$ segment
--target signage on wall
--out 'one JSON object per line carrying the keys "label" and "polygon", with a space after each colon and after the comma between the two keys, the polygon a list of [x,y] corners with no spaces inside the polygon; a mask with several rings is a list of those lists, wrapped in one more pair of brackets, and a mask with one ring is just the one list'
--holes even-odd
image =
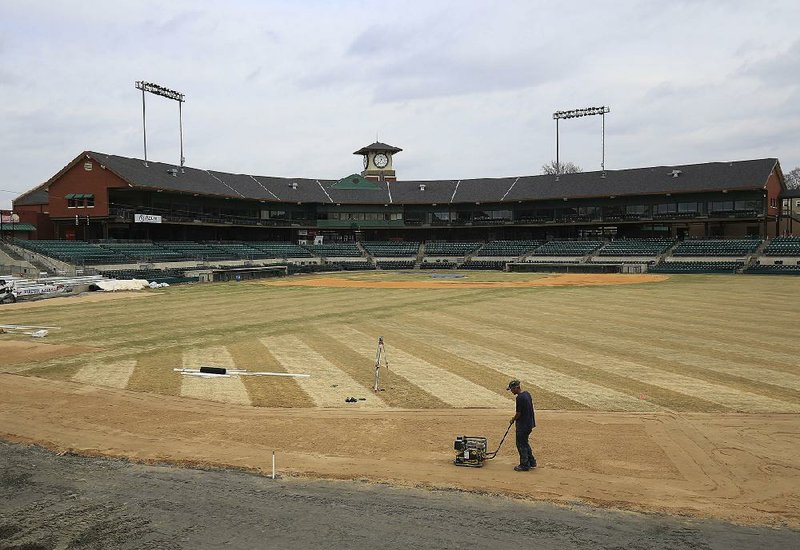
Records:
{"label": "signage on wall", "polygon": [[134,214],[134,223],[162,223],[162,216],[158,215],[138,214]]}

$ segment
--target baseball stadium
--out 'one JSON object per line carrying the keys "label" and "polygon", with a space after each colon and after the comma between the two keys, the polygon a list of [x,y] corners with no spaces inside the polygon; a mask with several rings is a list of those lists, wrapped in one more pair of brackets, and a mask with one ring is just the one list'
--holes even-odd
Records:
{"label": "baseball stadium", "polygon": [[[362,167],[340,178],[285,178],[172,164],[90,151],[80,152],[48,180],[16,198],[0,229],[2,275],[16,290],[0,310],[0,437],[6,441],[38,445],[64,455],[125,458],[135,463],[238,470],[295,479],[358,480],[373,484],[509,496],[517,499],[726,521],[746,525],[800,528],[800,476],[796,462],[800,430],[800,374],[796,344],[800,306],[796,298],[800,266],[800,196],[787,188],[779,160],[772,158],[512,177],[412,181],[401,179],[401,149],[378,141],[355,151]],[[518,458],[513,442],[502,442],[515,402],[506,385],[516,378],[534,398],[537,425],[530,439],[539,466],[524,474],[513,470]],[[477,468],[458,468],[458,436],[486,437]],[[140,291],[103,291],[132,280],[152,283]]]}

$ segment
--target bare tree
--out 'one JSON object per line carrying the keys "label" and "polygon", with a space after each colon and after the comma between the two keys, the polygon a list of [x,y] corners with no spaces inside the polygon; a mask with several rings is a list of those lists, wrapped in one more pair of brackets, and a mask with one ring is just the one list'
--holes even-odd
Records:
{"label": "bare tree", "polygon": [[[558,163],[555,161],[551,161],[551,162],[542,166],[542,173],[546,175],[567,174],[583,172],[581,168],[571,162],[564,162]],[[560,163],[560,169],[558,168]]]}
{"label": "bare tree", "polygon": [[796,189],[800,188],[800,167],[796,167],[789,172],[785,174],[785,179],[787,188],[792,189]]}

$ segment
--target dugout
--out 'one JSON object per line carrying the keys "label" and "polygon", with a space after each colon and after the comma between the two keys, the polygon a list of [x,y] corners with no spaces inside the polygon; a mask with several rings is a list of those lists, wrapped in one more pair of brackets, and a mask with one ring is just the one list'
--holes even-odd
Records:
{"label": "dugout", "polygon": [[199,282],[216,282],[239,281],[277,277],[285,276],[289,273],[286,265],[279,266],[241,267],[219,268],[187,272],[187,276],[194,276],[198,277]]}

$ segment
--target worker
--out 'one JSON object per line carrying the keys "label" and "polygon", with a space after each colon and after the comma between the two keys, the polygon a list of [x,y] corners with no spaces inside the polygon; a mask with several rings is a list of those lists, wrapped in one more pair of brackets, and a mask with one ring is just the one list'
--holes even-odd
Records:
{"label": "worker", "polygon": [[533,454],[529,441],[529,437],[533,428],[536,426],[535,417],[535,412],[531,395],[528,391],[522,391],[520,385],[520,381],[515,379],[510,381],[508,385],[507,390],[512,392],[516,397],[516,414],[510,419],[510,424],[516,423],[516,444],[520,457],[520,464],[514,467],[514,471],[527,471],[537,466],[536,458]]}

